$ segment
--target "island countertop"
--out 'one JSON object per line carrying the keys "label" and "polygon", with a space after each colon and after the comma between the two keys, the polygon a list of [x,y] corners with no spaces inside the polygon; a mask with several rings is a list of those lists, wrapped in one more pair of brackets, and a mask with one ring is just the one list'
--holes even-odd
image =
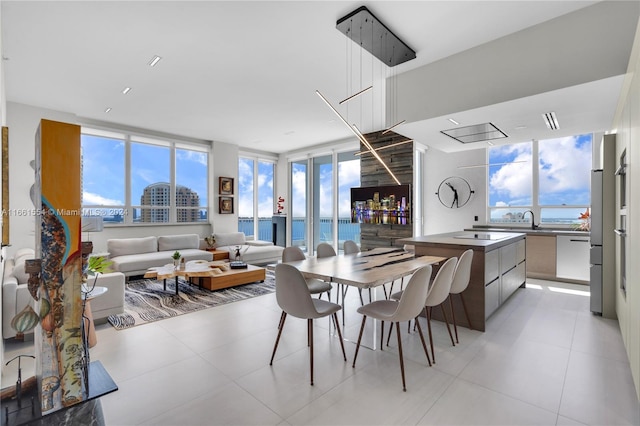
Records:
{"label": "island countertop", "polygon": [[[448,258],[461,256],[464,251],[472,249],[473,253],[469,285],[458,297],[451,299],[457,323],[476,330],[485,331],[486,319],[494,312],[519,288],[525,285],[526,255],[526,233],[475,231],[462,231],[399,239],[398,242],[415,246],[415,256],[433,255]],[[433,318],[444,319],[439,310],[433,310]],[[462,303],[463,297],[467,304]]]}
{"label": "island countertop", "polygon": [[424,247],[445,247],[466,249],[471,248],[475,250],[490,251],[526,238],[526,233],[510,232],[491,232],[475,230],[473,231],[461,231],[448,233],[428,235],[401,239],[397,241],[402,244],[406,244]]}

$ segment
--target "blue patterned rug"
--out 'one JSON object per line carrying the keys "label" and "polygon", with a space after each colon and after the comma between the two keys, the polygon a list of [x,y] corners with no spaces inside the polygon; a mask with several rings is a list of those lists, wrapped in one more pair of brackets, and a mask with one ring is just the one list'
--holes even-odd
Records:
{"label": "blue patterned rug", "polygon": [[175,279],[167,280],[167,291],[163,290],[163,282],[150,279],[131,280],[125,287],[125,293],[124,314],[110,315],[108,319],[112,326],[120,330],[212,307],[271,293],[275,291],[275,280],[273,272],[267,271],[264,283],[257,282],[215,291],[203,290],[179,277],[179,295],[175,294]]}

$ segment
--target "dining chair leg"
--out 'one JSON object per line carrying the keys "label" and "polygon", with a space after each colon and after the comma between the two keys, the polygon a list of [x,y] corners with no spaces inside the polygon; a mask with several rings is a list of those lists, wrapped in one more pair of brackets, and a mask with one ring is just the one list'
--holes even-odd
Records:
{"label": "dining chair leg", "polygon": [[337,316],[337,312],[332,315],[334,322],[337,331],[343,355],[344,360],[345,362],[347,361],[346,354],[344,346],[344,343],[339,325],[338,317]]}
{"label": "dining chair leg", "polygon": [[356,361],[360,346],[365,324],[367,316],[365,314],[362,321],[358,339],[354,356],[354,360],[352,366],[354,369],[355,367]]}
{"label": "dining chair leg", "polygon": [[278,334],[275,343],[270,362],[270,365],[272,365],[276,352],[283,328],[286,318],[287,314],[283,310],[281,317]]}
{"label": "dining chair leg", "polygon": [[387,338],[386,346],[388,347],[389,345],[390,340],[390,336],[391,336],[394,325],[394,324],[392,321],[390,327],[389,332]]}
{"label": "dining chair leg", "polygon": [[434,348],[433,341],[431,325],[430,318],[431,320],[431,308],[426,308],[425,306],[425,315],[427,319],[427,324],[429,336],[430,345],[432,356],[432,361],[434,365],[436,363],[435,358]]}
{"label": "dining chair leg", "polygon": [[459,293],[459,295],[461,299],[464,312],[468,323],[469,329],[473,329],[470,319],[465,301],[462,293]]}
{"label": "dining chair leg", "polygon": [[310,375],[311,379],[310,384],[314,386],[314,371],[313,348],[313,322],[312,318],[307,320],[308,324],[308,339],[310,343]]}
{"label": "dining chair leg", "polygon": [[382,287],[384,292],[385,300],[388,300],[389,298],[388,294],[387,293],[386,287],[383,283]]}
{"label": "dining chair leg", "polygon": [[361,306],[364,306],[364,303],[362,295],[362,289],[360,288],[358,288],[360,300],[361,302]]}
{"label": "dining chair leg", "polygon": [[384,321],[381,321],[381,331],[380,335],[381,335],[380,348],[381,352],[383,349],[383,345],[384,327]]}
{"label": "dining chair leg", "polygon": [[452,320],[455,334],[455,337],[456,343],[459,343],[455,314],[452,298],[453,298],[451,294],[449,294],[448,298],[452,316]]}
{"label": "dining chair leg", "polygon": [[281,314],[280,321],[279,319],[278,329],[280,329],[281,328],[284,321],[284,319],[286,315],[287,314],[283,311]]}
{"label": "dining chair leg", "polygon": [[444,308],[444,303],[440,304],[440,305],[443,316],[448,332],[449,333],[452,345],[455,346],[454,338],[453,337],[447,317],[446,312]]}
{"label": "dining chair leg", "polygon": [[403,354],[402,348],[400,331],[399,327],[399,323],[396,322],[396,330],[398,345],[398,349],[401,372],[402,377],[403,391],[406,392],[405,373],[404,369]]}
{"label": "dining chair leg", "polygon": [[428,351],[421,327],[419,323],[418,318],[414,319],[416,320],[418,330],[422,344],[424,351],[428,361],[429,366],[432,366],[431,360],[429,356]]}

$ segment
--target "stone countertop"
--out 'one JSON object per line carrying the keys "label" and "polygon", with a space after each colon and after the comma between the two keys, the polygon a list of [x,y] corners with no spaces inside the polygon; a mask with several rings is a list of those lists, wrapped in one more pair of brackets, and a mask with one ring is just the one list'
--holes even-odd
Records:
{"label": "stone countertop", "polygon": [[488,251],[513,243],[526,237],[526,233],[508,232],[494,232],[484,229],[483,230],[475,229],[470,231],[469,230],[447,233],[422,236],[402,239],[398,240],[399,243],[420,246],[441,246],[458,247],[463,249],[470,248],[475,250]]}
{"label": "stone countertop", "polygon": [[585,231],[581,231],[564,228],[555,228],[540,227],[532,230],[530,227],[506,227],[484,226],[473,226],[475,227],[466,229],[463,231],[476,232],[502,232],[513,233],[513,232],[537,235],[549,235],[584,236],[589,237],[591,232]]}

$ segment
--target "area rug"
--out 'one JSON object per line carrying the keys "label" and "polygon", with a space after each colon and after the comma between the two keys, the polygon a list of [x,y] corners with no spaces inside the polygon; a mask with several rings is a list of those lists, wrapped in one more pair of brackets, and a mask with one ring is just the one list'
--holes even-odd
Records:
{"label": "area rug", "polygon": [[174,279],[167,280],[167,291],[163,290],[163,282],[150,279],[131,280],[125,287],[125,294],[124,313],[109,316],[108,320],[114,328],[120,330],[213,307],[270,293],[275,292],[275,280],[273,272],[267,271],[265,281],[248,284],[215,291],[211,291],[197,287],[197,285],[190,284],[185,280],[179,277],[179,295],[175,294]]}

